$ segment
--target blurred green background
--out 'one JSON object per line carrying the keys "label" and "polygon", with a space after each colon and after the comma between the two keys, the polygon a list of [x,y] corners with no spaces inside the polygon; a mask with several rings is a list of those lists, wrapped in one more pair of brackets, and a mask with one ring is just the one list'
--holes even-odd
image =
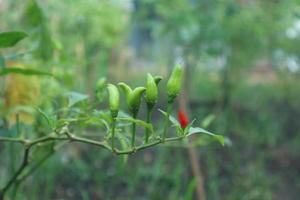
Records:
{"label": "blurred green background", "polygon": [[[166,79],[174,63],[181,62],[185,67],[184,95],[190,112],[190,119],[196,118],[200,120],[213,113],[215,118],[208,129],[228,137],[227,145],[223,147],[216,143],[204,145],[200,141],[196,151],[197,162],[200,166],[206,200],[299,200],[300,184],[300,11],[300,2],[296,0],[118,0],[0,0],[0,31],[23,30],[30,36],[13,48],[0,51],[7,65],[27,66],[52,72],[60,77],[60,81],[38,77],[21,78],[14,77],[0,78],[1,91],[0,108],[3,110],[30,103],[48,110],[59,108],[62,103],[60,97],[68,91],[75,91],[94,96],[95,81],[104,76],[111,82],[127,81],[132,85],[144,85],[147,72],[162,75]],[[67,145],[50,159],[19,188],[17,199],[114,199],[118,200],[141,199],[197,199],[195,173],[191,168],[192,158],[187,148],[179,147],[160,146],[129,156],[126,162],[123,157],[116,157],[105,151],[82,145]],[[11,155],[7,156],[10,148],[14,148],[17,153],[18,147],[0,144],[0,185],[4,184],[7,171],[12,171],[15,165]],[[22,116],[23,128],[29,133],[35,134],[46,131],[40,118],[29,111],[30,114]],[[5,127],[6,121],[10,118],[1,113],[0,135],[15,134],[15,126]],[[165,107],[166,99],[162,92],[158,107]],[[12,156],[18,161],[18,153]]]}

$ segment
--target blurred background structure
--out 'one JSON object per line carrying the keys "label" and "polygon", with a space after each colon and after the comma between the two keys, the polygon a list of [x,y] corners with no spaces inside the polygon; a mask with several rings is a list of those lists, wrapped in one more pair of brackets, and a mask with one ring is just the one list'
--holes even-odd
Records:
{"label": "blurred background structure", "polygon": [[[142,85],[147,72],[167,77],[175,62],[182,62],[185,67],[184,104],[190,112],[190,118],[203,119],[207,116],[213,114],[215,119],[208,128],[229,138],[225,147],[213,142],[208,145],[202,140],[197,141],[196,155],[203,184],[203,190],[207,200],[299,200],[300,183],[300,0],[97,0],[0,0],[0,31],[25,30],[30,36],[12,49],[8,49],[0,53],[6,56],[6,65],[28,66],[50,71],[61,77],[60,82],[41,78],[23,79],[17,76],[0,80],[1,91],[0,106],[2,110],[23,106],[27,113],[20,117],[24,128],[29,132],[36,130],[44,131],[39,118],[26,105],[35,105],[48,109],[60,101],[59,96],[70,90],[81,92],[94,96],[95,81],[104,76],[112,82],[127,81],[134,85]],[[52,156],[19,190],[19,199],[50,199],[197,199],[197,189],[199,185],[195,178],[195,172],[192,168],[193,159],[186,148],[161,146],[137,154],[128,158],[111,156],[111,154],[80,145],[63,147],[63,154]],[[2,166],[10,160],[6,155],[8,152],[0,145],[0,185],[7,169]],[[0,122],[0,134],[6,134],[2,112]],[[9,135],[15,133],[13,118],[10,123]],[[158,103],[165,107],[166,98]]]}

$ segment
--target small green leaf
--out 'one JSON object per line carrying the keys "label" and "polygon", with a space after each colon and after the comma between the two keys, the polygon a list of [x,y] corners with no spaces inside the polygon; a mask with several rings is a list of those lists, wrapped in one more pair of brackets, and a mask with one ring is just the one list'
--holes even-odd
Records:
{"label": "small green leaf", "polygon": [[189,132],[187,135],[188,136],[190,136],[197,133],[203,133],[207,134],[211,136],[215,139],[223,146],[224,146],[225,142],[225,140],[223,136],[212,133],[202,128],[198,127],[190,127]]}
{"label": "small green leaf", "polygon": [[76,92],[70,92],[69,94],[68,92],[69,104],[68,102],[68,107],[71,107],[76,104],[87,99],[88,97],[87,95]]}
{"label": "small green leaf", "polygon": [[42,76],[40,75],[50,76],[54,76],[51,73],[47,72],[34,69],[26,69],[13,67],[7,68],[5,67],[0,69],[0,76],[3,76],[9,74],[19,74],[32,76],[30,75],[35,75]]}
{"label": "small green leaf", "polygon": [[0,48],[3,48],[12,47],[17,44],[17,43],[23,39],[28,36],[25,32],[17,31],[11,31],[7,32],[1,32],[0,35]]}

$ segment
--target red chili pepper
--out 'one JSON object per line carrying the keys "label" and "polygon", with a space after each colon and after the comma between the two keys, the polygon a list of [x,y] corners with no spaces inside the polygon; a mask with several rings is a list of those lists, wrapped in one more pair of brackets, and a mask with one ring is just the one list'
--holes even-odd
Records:
{"label": "red chili pepper", "polygon": [[186,126],[189,124],[189,120],[186,114],[183,109],[179,109],[178,113],[178,117],[180,124],[183,129],[187,127]]}

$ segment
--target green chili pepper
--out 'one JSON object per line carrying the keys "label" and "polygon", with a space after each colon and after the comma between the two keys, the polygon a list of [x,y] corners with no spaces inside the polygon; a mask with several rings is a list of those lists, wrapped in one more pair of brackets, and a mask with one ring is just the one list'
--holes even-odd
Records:
{"label": "green chili pepper", "polygon": [[154,78],[153,78],[151,74],[148,73],[147,75],[147,79],[146,94],[146,104],[147,102],[148,106],[152,106],[157,102],[158,94],[158,90],[157,85]]}
{"label": "green chili pepper", "polygon": [[126,84],[122,82],[118,84],[121,88],[124,91],[126,100],[128,107],[131,112],[136,114],[138,112],[140,105],[142,93],[147,89],[143,87],[138,87],[133,90]]}
{"label": "green chili pepper", "polygon": [[167,88],[168,100],[169,102],[173,102],[174,99],[178,96],[179,92],[180,92],[182,79],[183,69],[181,65],[177,64],[174,68],[170,77],[167,84]]}
{"label": "green chili pepper", "polygon": [[109,97],[109,106],[111,113],[111,114],[113,118],[117,117],[119,109],[120,102],[119,97],[119,93],[118,89],[115,85],[111,84],[108,84],[107,89],[108,89]]}

